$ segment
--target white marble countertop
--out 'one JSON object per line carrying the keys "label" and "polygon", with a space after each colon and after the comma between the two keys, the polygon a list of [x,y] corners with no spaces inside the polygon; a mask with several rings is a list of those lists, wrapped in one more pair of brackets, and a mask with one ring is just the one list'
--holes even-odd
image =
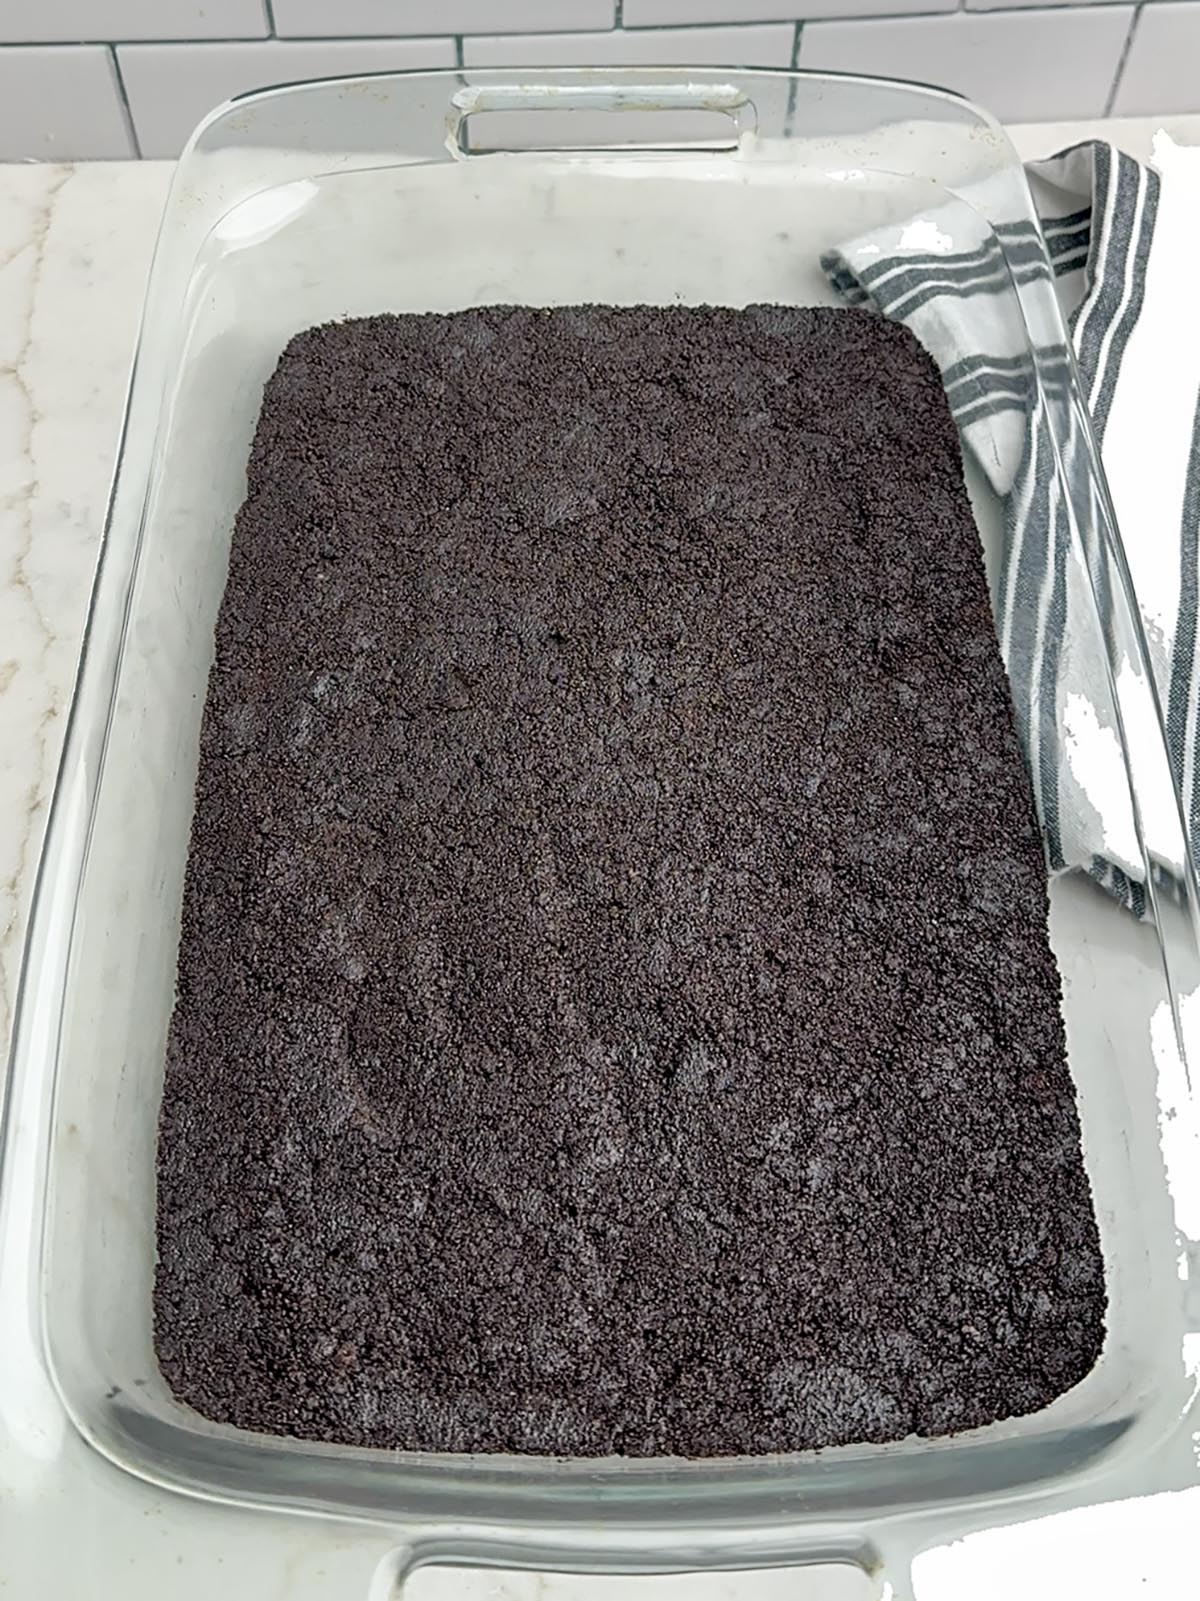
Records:
{"label": "white marble countertop", "polygon": [[[146,162],[57,166],[0,166],[0,694],[0,1066],[3,1072],[29,902],[80,644],[148,267],[172,166]],[[194,1594],[180,1576],[212,1531],[200,1508],[186,1530],[174,1529],[169,1547],[150,1549],[144,1538],[149,1526],[131,1520],[164,1514],[160,1498],[121,1508],[89,1480],[88,1518],[99,1527],[105,1519],[108,1550],[138,1548],[143,1575],[117,1590],[100,1573],[72,1593],[100,1596]],[[1180,142],[1200,143],[1200,117],[1028,127],[1012,130],[1019,150],[1028,159],[1090,136],[1107,137],[1139,157],[1148,155],[1154,131],[1162,125]],[[489,1580],[478,1589],[430,1576],[425,1595],[613,1598],[611,1589],[568,1581]],[[262,1584],[246,1577],[253,1564],[248,1544],[236,1595],[293,1594],[294,1551],[281,1568],[261,1557]],[[1085,1553],[1097,1531],[1090,1525],[1070,1538],[1070,1585],[1072,1593],[1118,1594],[1084,1577]],[[52,1517],[80,1526],[83,1481],[63,1472]],[[694,1580],[681,1580],[676,1594],[731,1596],[744,1593],[736,1578],[724,1575],[697,1588]],[[362,1553],[324,1551],[322,1563],[379,1561],[379,1552],[364,1533]],[[861,1591],[836,1584],[804,1595],[855,1598]],[[1046,1550],[1030,1544],[1029,1568],[1045,1574]],[[235,1525],[222,1525],[222,1549],[234,1551]],[[1150,1539],[1144,1515],[1130,1547]],[[781,1573],[777,1592],[769,1586],[753,1593],[794,1593]],[[641,1595],[641,1580],[621,1592]]]}
{"label": "white marble countertop", "polygon": [[[172,166],[171,162],[0,166],[0,1038],[0,1060],[6,1057],[13,1002],[32,887],[88,599],[145,281]],[[1034,157],[1088,136],[1108,137],[1137,156],[1148,155],[1154,130],[1161,125],[1184,142],[1200,142],[1200,116],[1019,127],[1012,132],[1022,156]]]}

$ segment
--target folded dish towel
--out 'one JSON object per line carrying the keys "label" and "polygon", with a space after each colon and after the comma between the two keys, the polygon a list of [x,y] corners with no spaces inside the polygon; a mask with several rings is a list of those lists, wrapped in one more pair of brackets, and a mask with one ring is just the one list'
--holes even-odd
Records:
{"label": "folded dish towel", "polygon": [[[1146,880],[1112,707],[1096,687],[1106,683],[1107,663],[1094,620],[1112,597],[1086,594],[1087,568],[1071,554],[1071,530],[1045,417],[1045,399],[1069,381],[1065,348],[1037,337],[1044,387],[1033,384],[1028,338],[1006,283],[1046,275],[1041,246],[1030,222],[992,228],[963,200],[925,217],[878,229],[825,254],[821,266],[840,297],[908,324],[937,361],[967,450],[1004,502],[1004,525],[995,594],[997,626],[1053,868],[1086,870],[1141,917],[1147,908]],[[1100,142],[1086,142],[1026,168],[1130,568],[1167,735],[1168,752],[1192,846],[1200,845],[1200,662],[1196,646],[1200,527],[1200,301],[1193,282],[1200,251],[1200,149],[1181,149],[1159,133],[1151,168]],[[1160,886],[1178,887],[1182,876],[1176,819],[1142,815],[1143,837]],[[1149,714],[1124,732],[1134,762],[1159,733]],[[1071,417],[1060,440],[1067,479],[1084,442]]]}

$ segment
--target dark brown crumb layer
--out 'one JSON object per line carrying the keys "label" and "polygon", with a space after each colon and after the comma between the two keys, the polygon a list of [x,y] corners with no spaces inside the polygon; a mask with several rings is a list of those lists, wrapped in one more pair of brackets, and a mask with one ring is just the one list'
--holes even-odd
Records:
{"label": "dark brown crumb layer", "polygon": [[427,1450],[716,1455],[948,1433],[1042,1407],[1091,1369],[1103,1335],[1102,1270],[1047,935],[1044,869],[950,417],[935,367],[906,331],[852,311],[583,308],[378,318],[313,330],[293,340],[267,388],[237,528],[209,690],[161,1124],[155,1342],[176,1395],[212,1419],[306,1438]]}

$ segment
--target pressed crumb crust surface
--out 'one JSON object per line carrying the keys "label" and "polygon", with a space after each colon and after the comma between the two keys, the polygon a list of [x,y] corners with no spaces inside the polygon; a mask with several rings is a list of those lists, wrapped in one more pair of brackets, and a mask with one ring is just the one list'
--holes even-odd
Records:
{"label": "pressed crumb crust surface", "polygon": [[1091,1369],[1103,1338],[1103,1275],[1048,938],[1045,870],[952,423],[935,366],[904,329],[856,311],[586,307],[383,317],[318,328],[293,339],[268,384],[235,533],[206,710],[160,1135],[155,1337],[161,1368],[176,1395],[213,1420],[311,1439],[436,1451],[713,1456],[944,1434],[1041,1408]]}

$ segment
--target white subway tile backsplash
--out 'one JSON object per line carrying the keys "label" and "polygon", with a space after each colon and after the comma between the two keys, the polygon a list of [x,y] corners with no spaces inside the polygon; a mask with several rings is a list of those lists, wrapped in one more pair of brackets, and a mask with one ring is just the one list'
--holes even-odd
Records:
{"label": "white subway tile backsplash", "polygon": [[1152,115],[1176,112],[1200,112],[1200,3],[1149,4],[1141,11],[1112,108],[1113,115]]}
{"label": "white subway tile backsplash", "polygon": [[25,42],[161,40],[261,37],[269,35],[270,27],[265,0],[2,0],[0,7],[0,42]]}
{"label": "white subway tile backsplash", "polygon": [[0,160],[57,160],[125,158],[135,154],[124,113],[111,52],[104,45],[0,48]]}
{"label": "white subway tile backsplash", "polygon": [[177,155],[195,126],[210,109],[231,96],[274,84],[353,73],[454,65],[454,40],[425,38],[392,40],[377,39],[180,45],[126,45],[118,48],[118,60],[143,156],[164,157]]}
{"label": "white subway tile backsplash", "polygon": [[474,37],[463,40],[464,61],[467,66],[514,65],[663,65],[786,66],[790,62],[795,33],[791,24],[779,23],[744,26],[625,31],[609,33]]}
{"label": "white subway tile backsplash", "polygon": [[615,19],[615,0],[274,0],[273,11],[278,36],[344,36],[446,34],[587,30],[610,28]]}
{"label": "white subway tile backsplash", "polygon": [[627,28],[689,24],[739,23],[745,21],[798,20],[901,13],[952,11],[958,8],[959,0],[752,0],[752,4],[744,0],[624,0],[623,25]]}
{"label": "white subway tile backsplash", "polygon": [[1003,120],[1024,121],[1093,117],[1102,114],[1135,9],[1128,4],[1105,3],[1054,9],[847,22],[812,23],[802,30],[798,63],[803,67],[887,75],[935,84],[964,93]]}
{"label": "white subway tile backsplash", "polygon": [[868,0],[0,0],[0,54],[12,55],[0,76],[0,155],[112,156],[129,152],[131,140],[148,156],[174,155],[209,108],[235,93],[274,82],[365,71],[424,66],[684,65],[785,67],[798,47],[800,66],[872,73],[944,84],[970,96],[1005,120],[1065,120],[1115,114],[1200,113],[1200,0]]}

